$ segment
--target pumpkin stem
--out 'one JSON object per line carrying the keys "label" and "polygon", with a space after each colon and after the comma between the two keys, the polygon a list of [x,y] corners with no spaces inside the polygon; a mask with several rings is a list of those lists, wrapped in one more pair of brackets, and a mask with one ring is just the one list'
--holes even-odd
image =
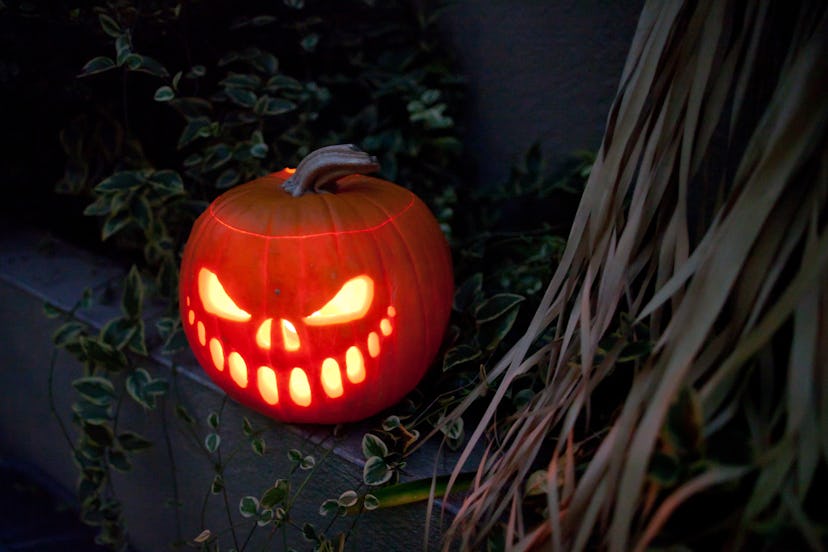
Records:
{"label": "pumpkin stem", "polygon": [[362,151],[352,144],[342,144],[324,147],[316,150],[307,155],[298,165],[294,174],[283,183],[283,188],[296,198],[310,191],[321,192],[324,187],[335,183],[339,179],[354,174],[367,174],[379,170],[379,165],[376,158]]}

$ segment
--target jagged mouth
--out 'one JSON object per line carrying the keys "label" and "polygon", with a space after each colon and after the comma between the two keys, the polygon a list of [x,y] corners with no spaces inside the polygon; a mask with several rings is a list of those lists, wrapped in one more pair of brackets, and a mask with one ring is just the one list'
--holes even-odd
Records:
{"label": "jagged mouth", "polygon": [[[376,359],[380,354],[383,340],[392,334],[393,326],[388,318],[383,318],[376,330],[368,333],[363,342],[350,346],[338,354],[324,358],[315,371],[309,366],[289,366],[286,389],[284,380],[280,385],[276,367],[265,364],[256,366],[240,353],[225,346],[218,337],[207,337],[204,324],[194,316],[194,312],[190,309],[187,323],[196,327],[199,345],[206,350],[216,370],[229,373],[230,379],[241,389],[246,389],[253,385],[266,405],[276,406],[282,401],[288,400],[300,407],[308,407],[315,401],[311,377],[318,377],[319,387],[328,399],[338,399],[345,394],[346,381],[354,385],[361,384],[367,377],[366,367],[368,359]],[[288,367],[279,367],[280,371]],[[389,308],[389,314],[394,312]]]}

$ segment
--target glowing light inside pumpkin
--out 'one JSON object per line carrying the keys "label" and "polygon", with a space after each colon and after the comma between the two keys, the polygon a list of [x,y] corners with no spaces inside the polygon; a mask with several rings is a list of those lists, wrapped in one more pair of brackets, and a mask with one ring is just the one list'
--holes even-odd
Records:
{"label": "glowing light inside pumpkin", "polygon": [[273,405],[278,404],[279,398],[275,371],[268,366],[262,366],[258,368],[257,375],[257,381],[259,390],[262,397],[268,404]]}
{"label": "glowing light inside pumpkin", "polygon": [[281,318],[280,323],[284,347],[286,351],[296,351],[300,349],[300,341],[295,326],[287,320]]}
{"label": "glowing light inside pumpkin", "polygon": [[379,355],[380,351],[379,337],[376,332],[370,332],[367,339],[367,345],[369,354],[371,358],[375,358]]}
{"label": "glowing light inside pumpkin", "polygon": [[231,376],[238,386],[242,388],[246,388],[248,384],[248,380],[246,363],[239,353],[235,352],[231,352],[227,359]]}
{"label": "glowing light inside pumpkin", "polygon": [[293,402],[299,406],[306,407],[311,404],[311,391],[307,375],[302,368],[296,367],[291,370],[289,381],[289,392]]}
{"label": "glowing light inside pumpkin", "polygon": [[237,306],[227,293],[215,273],[203,267],[199,272],[198,277],[198,291],[207,312],[218,316],[223,319],[242,322],[247,321],[251,318],[251,315]]}
{"label": "glowing light inside pumpkin", "polygon": [[346,370],[347,376],[350,382],[356,384],[364,381],[366,374],[364,359],[362,353],[359,348],[355,346],[351,346],[346,352]]}
{"label": "glowing light inside pumpkin", "polygon": [[[350,346],[343,352],[324,358],[322,363],[292,368],[288,375],[288,394],[293,404],[305,408],[312,404],[314,391],[311,386],[311,377],[329,399],[336,399],[346,394],[346,379],[351,384],[362,384],[367,378],[366,356],[376,358],[380,355],[382,339],[393,332],[392,320],[397,314],[395,307],[388,306],[374,331],[369,332],[364,341]],[[263,401],[269,405],[277,405],[280,399],[277,372],[271,365],[259,365],[255,372],[248,373],[248,365],[242,352],[231,349],[217,337],[208,337],[206,324],[200,320],[195,308],[185,310],[188,324],[195,327],[198,342],[207,349],[214,366],[220,373],[228,366],[227,374],[236,386],[244,390],[252,383],[258,391]],[[349,322],[363,318],[371,308],[374,297],[374,281],[365,274],[349,279],[320,309],[300,320],[310,326],[324,326]],[[205,311],[226,320],[241,322],[250,321],[254,317],[238,306],[229,295],[215,273],[203,267],[198,274],[198,293]],[[279,318],[279,330],[284,351],[293,352],[302,350],[300,337],[296,327],[290,320]],[[254,339],[260,349],[268,351],[273,347],[273,318],[265,318],[256,328]]]}
{"label": "glowing light inside pumpkin", "polygon": [[213,337],[210,341],[209,347],[212,360],[214,364],[219,371],[223,371],[224,367],[224,361],[223,348],[219,340]]}
{"label": "glowing light inside pumpkin", "polygon": [[272,318],[268,318],[260,325],[256,333],[256,342],[259,347],[265,350],[270,350],[271,346],[271,340]]}
{"label": "glowing light inside pumpkin", "polygon": [[322,363],[320,377],[323,389],[330,398],[336,398],[342,396],[343,392],[342,380],[339,365],[333,358],[326,358]]}
{"label": "glowing light inside pumpkin", "polygon": [[319,326],[344,323],[360,319],[365,316],[373,301],[374,287],[373,279],[365,275],[360,275],[347,281],[331,300],[326,303],[322,308],[303,318],[304,322],[311,326]]}

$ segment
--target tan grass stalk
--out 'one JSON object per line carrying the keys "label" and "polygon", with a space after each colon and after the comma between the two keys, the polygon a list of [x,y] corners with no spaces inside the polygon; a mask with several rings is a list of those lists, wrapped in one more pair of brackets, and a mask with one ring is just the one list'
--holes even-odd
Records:
{"label": "tan grass stalk", "polygon": [[[766,2],[651,0],[645,3],[610,114],[604,139],[580,203],[564,254],[522,339],[489,370],[486,381],[447,417],[455,420],[496,381],[497,386],[457,465],[455,478],[485,435],[494,430],[495,413],[514,379],[543,365],[549,384],[528,409],[509,422],[502,436],[487,445],[487,461],[480,465],[476,482],[447,532],[446,546],[456,542],[464,549],[480,549],[492,528],[505,523],[508,549],[580,550],[597,545],[613,550],[646,549],[684,500],[721,483],[759,473],[743,517],[745,525],[773,504],[780,505],[811,546],[819,541],[803,504],[819,462],[828,460],[828,217],[828,102],[826,98],[828,19],[824,2],[798,2],[799,14],[783,61],[769,71],[762,56],[775,23]],[[710,437],[739,415],[750,425],[757,459],[746,466],[711,465],[672,491],[647,482],[648,463],[660,441],[667,412],[681,389],[697,390],[703,418],[702,435]],[[646,325],[657,343],[652,355],[639,365],[628,393],[597,446],[584,447],[575,428],[590,420],[592,391],[612,372],[625,340],[621,339],[607,352],[598,345],[617,324],[619,309]],[[548,523],[526,528],[520,505],[524,482],[534,463],[547,466]],[[783,404],[768,403],[777,367],[769,347],[785,323],[794,328],[785,373]],[[751,92],[758,83],[771,91],[758,121]],[[536,338],[554,327],[555,342],[535,351]],[[745,391],[754,374],[766,392],[755,398]],[[592,451],[583,469],[575,470],[574,450]],[[546,442],[552,445],[551,459],[539,458]],[[774,431],[776,419],[784,420],[783,437]],[[724,148],[731,156],[717,159]]]}

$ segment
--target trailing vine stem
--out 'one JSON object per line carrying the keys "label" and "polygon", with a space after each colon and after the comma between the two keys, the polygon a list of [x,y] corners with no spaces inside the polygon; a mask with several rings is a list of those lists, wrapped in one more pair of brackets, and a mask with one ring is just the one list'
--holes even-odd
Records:
{"label": "trailing vine stem", "polygon": [[368,174],[378,171],[380,167],[376,158],[361,150],[352,144],[340,144],[320,148],[307,155],[298,165],[293,175],[284,182],[283,188],[295,197],[311,192],[320,193],[333,186],[338,179],[355,174]]}

